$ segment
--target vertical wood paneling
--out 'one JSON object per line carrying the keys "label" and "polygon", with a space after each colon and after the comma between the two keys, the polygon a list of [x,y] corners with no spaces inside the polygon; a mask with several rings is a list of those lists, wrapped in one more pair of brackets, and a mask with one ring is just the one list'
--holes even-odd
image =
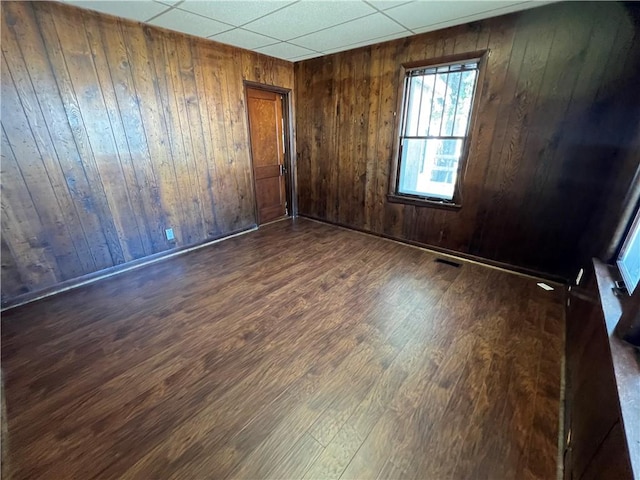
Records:
{"label": "vertical wood paneling", "polygon": [[26,190],[22,195],[25,199],[30,198],[34,206],[34,210],[19,221],[24,224],[31,218],[35,220],[36,214],[44,228],[51,226],[47,241],[41,238],[37,240],[50,248],[55,260],[52,264],[55,277],[67,277],[77,266],[77,253],[74,259],[73,247],[67,235],[64,218],[45,165],[46,161],[40,151],[19,98],[19,94],[11,77],[7,64],[3,60],[2,69],[1,91],[2,103],[2,118],[10,118],[9,122],[3,124],[3,129],[16,165],[13,175],[3,176],[3,183],[7,188],[11,188],[9,178],[13,177],[18,182],[18,174],[24,182]]}
{"label": "vertical wood paneling", "polygon": [[[194,244],[252,226],[256,223],[245,111],[243,79],[293,89],[293,64],[235,48],[56,3],[40,2],[2,2],[2,301],[50,287],[58,283],[170,249]],[[171,243],[165,239],[164,228],[173,228],[177,239]]]}
{"label": "vertical wood paneling", "polygon": [[[98,268],[104,268],[124,262],[123,250],[118,238],[115,220],[111,212],[105,185],[101,179],[95,156],[90,143],[89,135],[66,62],[66,58],[56,31],[54,15],[50,10],[48,4],[33,4],[39,31],[31,32],[33,37],[24,38],[26,42],[41,35],[47,58],[56,83],[44,86],[48,92],[54,92],[56,87],[59,93],[69,127],[70,126],[82,166],[90,190],[86,208],[94,208],[98,211],[100,226],[104,234],[109,256],[102,259]],[[21,10],[31,8],[30,4],[23,4],[9,3],[10,7],[16,9],[16,18],[22,19]],[[64,158],[58,157],[59,161],[64,162]],[[75,30],[78,26],[74,25],[70,27]],[[70,14],[78,14],[70,10]]]}
{"label": "vertical wood paneling", "polygon": [[[604,191],[616,187],[632,156],[629,131],[640,119],[637,72],[640,56],[637,48],[638,8],[630,3],[605,2],[582,4],[564,2],[487,20],[296,63],[296,96],[309,107],[297,111],[300,213],[370,231],[554,275],[573,276],[579,265],[577,246]],[[434,58],[489,48],[479,107],[463,184],[463,207],[458,211],[389,203],[386,198],[393,152],[401,64]],[[321,107],[333,103],[340,104],[340,111]],[[360,92],[368,92],[369,102],[361,101]],[[347,78],[358,83],[354,93]]]}
{"label": "vertical wood paneling", "polygon": [[[599,21],[595,11],[597,2],[585,3],[581,9],[575,12],[571,8],[560,13],[566,26],[556,30],[548,58],[543,81],[531,122],[533,126],[527,134],[523,162],[523,182],[528,180],[530,187],[518,196],[518,210],[530,212],[520,218],[512,234],[510,247],[507,253],[509,262],[513,262],[517,257],[519,248],[535,249],[539,234],[539,225],[545,221],[545,211],[552,208],[551,198],[556,202],[564,202],[564,198],[557,198],[556,190],[548,188],[547,182],[552,178],[558,178],[563,174],[558,167],[562,165],[561,157],[556,156],[561,133],[558,129],[559,124],[576,128],[565,121],[579,79],[582,75],[581,67],[585,65],[584,57],[588,50],[594,25]],[[546,264],[558,261],[554,254],[555,250],[541,253]],[[580,47],[566,53],[562,47],[573,43]]]}
{"label": "vertical wood paneling", "polygon": [[[82,228],[73,230],[82,234],[73,236],[77,239],[76,245],[84,239],[91,255],[84,254],[81,248],[77,247],[80,258],[85,262],[93,262],[95,266],[88,265],[87,270],[101,269],[113,264],[105,230],[108,226],[104,219],[103,204],[96,202],[97,185],[90,185],[87,170],[80,155],[82,144],[76,142],[72,124],[67,117],[63,97],[59,91],[33,11],[29,8],[16,10],[13,3],[4,3],[1,8],[12,28],[2,28],[3,40],[3,50],[9,55],[21,55],[29,60],[26,64],[28,76],[34,88],[35,94],[50,134],[56,156],[65,179],[73,209],[69,206],[68,211],[76,210]],[[13,34],[15,34],[16,43],[12,43]],[[16,15],[21,19],[18,23],[15,19]]]}
{"label": "vertical wood paneling", "polygon": [[[135,173],[131,151],[120,111],[110,67],[100,34],[100,25],[95,17],[84,18],[84,25],[89,49],[95,70],[99,88],[103,98],[116,149],[120,160],[119,165],[122,172],[123,201],[127,201],[130,208],[130,224],[128,228],[133,232],[137,231],[137,239],[140,245],[136,245],[137,255],[142,256],[153,253],[152,241],[146,223],[146,218]],[[115,37],[114,43],[119,40]]]}
{"label": "vertical wood paneling", "polygon": [[[41,110],[41,106],[35,94],[33,83],[27,73],[27,68],[21,56],[8,53],[5,57],[10,63],[3,63],[3,70],[7,76],[11,76],[16,82],[17,93],[19,97],[39,152],[61,211],[61,215],[70,231],[81,229],[79,218],[72,202],[67,192],[67,183],[56,157],[56,152],[50,134],[50,130]],[[87,242],[80,238],[76,239],[71,237],[78,256],[77,263],[70,259],[64,268],[73,268],[66,273],[66,277],[77,275],[82,268],[92,268],[93,261],[88,249]],[[19,43],[14,35],[9,35],[4,38],[13,48],[13,52],[18,53],[18,47]],[[31,52],[26,52],[28,58]]]}
{"label": "vertical wood paneling", "polygon": [[127,144],[131,159],[131,167],[134,173],[131,182],[136,184],[136,191],[130,193],[141,207],[141,217],[138,222],[145,222],[153,254],[160,251],[164,248],[164,226],[168,224],[162,207],[158,185],[143,123],[141,110],[136,95],[136,90],[130,61],[120,25],[108,32],[95,25],[100,21],[95,17],[86,18],[89,33],[94,36],[96,31],[100,31],[100,45],[103,50],[111,77]]}
{"label": "vertical wood paneling", "polygon": [[533,122],[536,103],[541,96],[540,92],[556,30],[560,23],[547,22],[547,13],[540,8],[531,12],[531,21],[519,31],[519,36],[524,38],[522,59],[514,64],[515,87],[512,98],[504,107],[504,135],[499,155],[491,159],[496,168],[484,183],[493,194],[486,207],[491,213],[482,225],[484,231],[482,249],[490,258],[494,258],[510,243],[502,241],[505,231],[501,228],[504,218],[513,218],[513,228],[507,233],[512,236],[520,220],[516,213],[520,203],[520,197],[528,190],[519,186],[528,185],[527,166],[524,161],[526,138],[531,130],[536,130],[540,125]]}
{"label": "vertical wood paneling", "polygon": [[[2,262],[11,265],[8,269],[18,271],[21,282],[27,290],[41,283],[53,283],[57,281],[55,270],[57,263],[51,246],[41,240],[44,236],[42,220],[35,206],[21,171],[16,161],[14,153],[3,127],[2,132],[2,179],[12,178],[12,182],[2,181],[2,208],[1,216],[2,228],[2,242],[8,246],[3,253]],[[5,252],[10,252],[12,260],[6,260]],[[22,259],[19,263],[15,261],[16,257]],[[11,242],[7,241],[10,237]]]}
{"label": "vertical wood paneling", "polygon": [[108,110],[89,46],[81,15],[54,15],[53,7],[49,8],[54,30],[50,34],[57,36],[70,80],[71,94],[75,97],[87,138],[87,146],[91,151],[98,179],[105,185],[104,191],[109,211],[113,219],[116,236],[114,246],[117,253],[117,262],[122,263],[143,256],[140,234],[131,205],[122,165],[122,157],[124,153],[119,150],[115,137],[115,133],[108,114]]}

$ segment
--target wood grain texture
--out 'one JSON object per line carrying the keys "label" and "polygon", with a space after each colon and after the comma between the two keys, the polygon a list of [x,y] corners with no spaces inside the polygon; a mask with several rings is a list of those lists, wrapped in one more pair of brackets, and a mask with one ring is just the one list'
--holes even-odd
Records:
{"label": "wood grain texture", "polygon": [[[584,5],[566,2],[295,63],[296,95],[301,108],[297,111],[299,191],[300,213],[319,219],[476,256],[552,275],[574,277],[582,260],[597,253],[608,212],[618,210],[639,161],[637,128],[640,116],[638,68],[640,64],[638,7],[632,3],[592,2]],[[489,52],[467,166],[462,185],[463,205],[459,211],[389,203],[386,198],[393,159],[401,64],[489,48]],[[575,248],[581,241],[586,245],[580,250]],[[601,216],[591,220],[598,209]]]}
{"label": "wood grain texture", "polygon": [[277,222],[248,234],[110,279],[10,310],[2,318],[2,361],[5,377],[12,478],[355,478],[475,478],[555,478],[563,315],[563,291],[546,292],[535,285],[537,280],[465,262],[458,268],[434,261],[437,256],[424,250],[304,219]]}
{"label": "wood grain texture", "polygon": [[[200,243],[256,224],[243,80],[293,88],[293,64],[228,46],[84,10],[56,2],[1,2],[2,20],[2,292],[2,303],[91,273],[176,248]],[[167,242],[164,229],[173,228],[177,241]]]}
{"label": "wood grain texture", "polygon": [[1,420],[0,429],[0,472],[5,479],[10,479],[10,473],[11,467],[9,463],[8,446],[8,421],[6,413],[6,406],[4,388],[4,377],[1,370],[0,373],[0,422]]}
{"label": "wood grain texture", "polygon": [[284,98],[282,94],[271,91],[253,88],[246,86],[246,92],[250,138],[258,224],[263,224],[286,215],[287,201],[284,172],[282,168],[285,164],[285,145],[283,107]]}
{"label": "wood grain texture", "polygon": [[[565,449],[565,479],[583,478],[588,479],[605,478],[634,479],[630,460],[634,458],[632,452],[635,447],[633,437],[634,425],[630,425],[626,439],[621,412],[621,404],[634,405],[633,397],[625,398],[620,392],[631,391],[636,397],[635,379],[628,378],[623,382],[615,376],[613,348],[610,342],[604,311],[610,310],[600,297],[593,267],[589,267],[584,277],[589,280],[581,287],[575,287],[570,293],[568,299],[566,334],[566,368]],[[632,374],[637,368],[633,352],[628,351]]]}

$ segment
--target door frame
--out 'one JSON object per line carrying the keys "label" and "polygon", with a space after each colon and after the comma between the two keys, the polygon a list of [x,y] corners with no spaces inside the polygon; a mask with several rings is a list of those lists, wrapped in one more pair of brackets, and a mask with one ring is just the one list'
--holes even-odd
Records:
{"label": "door frame", "polygon": [[251,166],[251,177],[253,185],[254,201],[254,212],[256,224],[259,226],[259,215],[257,203],[256,184],[254,172],[254,167],[253,154],[251,146],[251,136],[247,89],[248,88],[272,92],[282,95],[283,101],[282,109],[284,124],[283,132],[285,137],[285,142],[286,148],[283,159],[285,167],[287,171],[285,175],[285,185],[287,206],[287,210],[289,217],[294,218],[298,215],[297,192],[296,157],[293,153],[295,146],[294,138],[293,111],[293,101],[291,89],[270,85],[263,84],[247,80],[243,80],[246,119],[247,123],[247,131],[249,142],[249,151]]}

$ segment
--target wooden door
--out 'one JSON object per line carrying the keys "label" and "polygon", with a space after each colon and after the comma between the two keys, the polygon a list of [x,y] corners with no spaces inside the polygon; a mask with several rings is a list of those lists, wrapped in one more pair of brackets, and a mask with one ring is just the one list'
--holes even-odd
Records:
{"label": "wooden door", "polygon": [[263,224],[287,215],[286,189],[285,182],[284,148],[283,95],[275,92],[247,87],[247,96],[250,136],[258,220],[258,224]]}

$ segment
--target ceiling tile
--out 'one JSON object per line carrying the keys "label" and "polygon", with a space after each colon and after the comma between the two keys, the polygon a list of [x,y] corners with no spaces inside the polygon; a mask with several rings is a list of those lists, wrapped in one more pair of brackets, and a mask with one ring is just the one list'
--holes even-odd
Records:
{"label": "ceiling tile", "polygon": [[302,56],[302,55],[315,54],[313,51],[299,46],[290,44],[285,42],[255,49],[256,51],[272,56],[288,60],[294,58]]}
{"label": "ceiling tile", "polygon": [[541,6],[544,2],[531,1],[529,2],[510,3],[504,2],[481,2],[486,8],[479,12],[473,13],[469,11],[463,16],[457,16],[452,19],[447,19],[436,24],[431,24],[416,28],[411,29],[417,34],[466,23],[487,18],[503,15],[514,12],[536,7]]}
{"label": "ceiling tile", "polygon": [[206,37],[232,29],[234,27],[201,16],[177,9],[173,9],[148,22],[152,24],[181,32],[188,33],[193,35]]}
{"label": "ceiling tile", "polygon": [[162,12],[170,8],[166,5],[147,0],[148,1],[129,1],[125,2],[117,1],[75,1],[65,2],[76,6],[93,10],[117,16],[140,21],[145,21]]}
{"label": "ceiling tile", "polygon": [[380,10],[384,10],[404,4],[411,3],[407,0],[365,0],[376,8]]}
{"label": "ceiling tile", "polygon": [[272,44],[277,43],[277,40],[252,32],[238,28],[209,37],[215,41],[248,49],[253,49]]}
{"label": "ceiling tile", "polygon": [[303,0],[285,8],[256,20],[244,26],[246,29],[285,40],[291,39],[360,17],[373,13],[375,9],[361,1],[329,1]]}
{"label": "ceiling tile", "polygon": [[314,50],[324,52],[331,50],[334,51],[339,48],[348,45],[365,42],[375,38],[404,32],[408,35],[412,34],[379,12],[373,15],[358,19],[295,39],[292,43]]}
{"label": "ceiling tile", "polygon": [[77,6],[152,24],[192,35],[211,38],[220,42],[257,51],[282,58],[299,60],[318,56],[318,52],[331,53],[401,37],[414,33],[421,33],[552,3],[558,0],[411,0],[154,0],[61,0]]}
{"label": "ceiling tile", "polygon": [[293,62],[301,61],[304,60],[323,56],[323,54],[321,53],[315,53],[311,54],[303,55],[301,56],[288,59]]}
{"label": "ceiling tile", "polygon": [[331,54],[336,52],[358,48],[364,46],[388,41],[409,36],[413,34],[407,30],[403,30],[403,31],[393,34],[380,37],[371,38],[370,40],[359,42],[353,44],[345,45],[331,49],[323,51],[324,54]]}
{"label": "ceiling tile", "polygon": [[208,1],[198,0],[187,0],[178,6],[178,8],[209,17],[216,20],[238,26],[245,24],[293,3],[291,0],[287,1],[249,1],[237,0],[239,1],[225,0]]}
{"label": "ceiling tile", "polygon": [[413,30],[431,25],[438,25],[446,22],[449,24],[466,23],[464,21],[460,22],[456,19],[464,18],[494,9],[509,6],[517,2],[491,1],[417,1],[388,9],[384,13],[394,19],[409,29]]}

